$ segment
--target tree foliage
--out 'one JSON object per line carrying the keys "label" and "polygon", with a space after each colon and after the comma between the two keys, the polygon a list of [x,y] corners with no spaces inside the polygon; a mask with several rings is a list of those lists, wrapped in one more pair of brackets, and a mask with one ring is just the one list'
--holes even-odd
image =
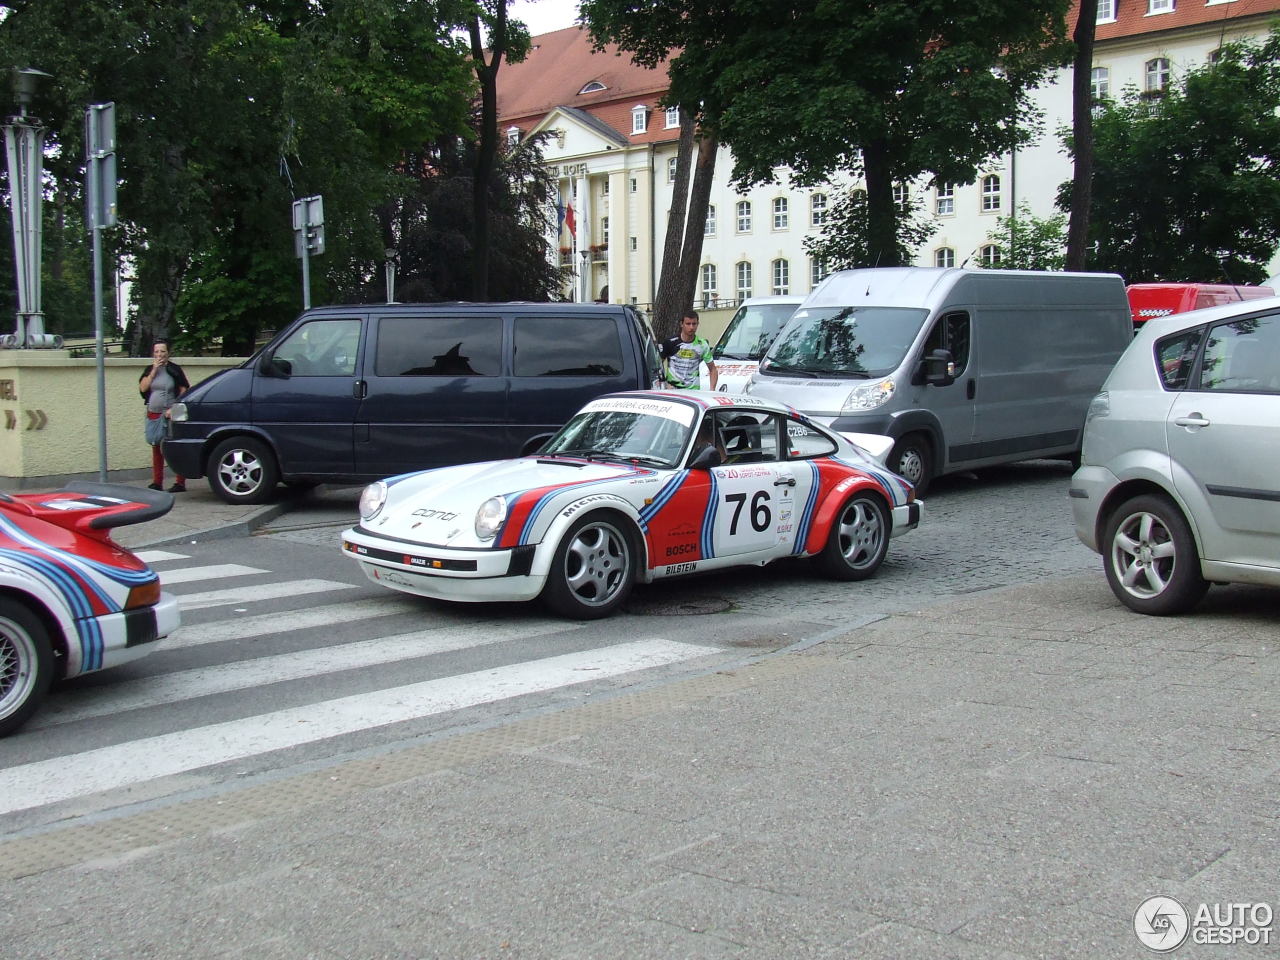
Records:
{"label": "tree foliage", "polygon": [[[819,235],[805,238],[804,246],[811,256],[823,264],[826,272],[844,269],[882,266],[878,250],[873,250],[869,241],[867,192],[861,188],[846,190],[837,198]],[[894,263],[909,263],[918,249],[938,230],[938,222],[930,216],[919,198],[910,196],[905,203],[897,205],[895,234],[897,246]]]}
{"label": "tree foliage", "polygon": [[1002,268],[1047,271],[1061,271],[1066,263],[1066,249],[1068,222],[1066,215],[1059,214],[1041,218],[1034,215],[1029,204],[1022,201],[1014,213],[997,218],[997,228],[988,234],[988,239],[996,249],[998,266]]}
{"label": "tree foliage", "polygon": [[[1090,237],[1094,245],[1089,268],[1120,273],[1129,283],[1156,281],[1225,281],[1243,283],[1262,281],[1280,240],[1280,33],[1274,30],[1262,44],[1225,45],[1217,63],[1184,74],[1156,97],[1125,89],[1119,102],[1104,104],[1095,120],[1095,170]],[[1059,205],[1068,210],[1070,202],[1065,186],[1059,192]]]}
{"label": "tree foliage", "polygon": [[789,167],[800,183],[816,183],[841,170],[864,176],[867,190],[867,243],[874,259],[886,266],[899,262],[898,211],[892,196],[893,185],[926,176],[938,181],[970,183],[983,160],[1029,141],[1036,133],[1035,115],[1026,94],[1050,69],[1066,60],[1065,16],[1069,0],[979,0],[961,5],[948,0],[799,0],[780,15],[778,5],[747,0],[708,4],[699,0],[583,0],[582,14],[597,36],[608,36],[646,65],[662,62],[673,45],[683,48],[670,64],[671,102],[703,105],[702,125],[732,149],[735,159],[734,179],[741,185],[774,181],[779,167]]}

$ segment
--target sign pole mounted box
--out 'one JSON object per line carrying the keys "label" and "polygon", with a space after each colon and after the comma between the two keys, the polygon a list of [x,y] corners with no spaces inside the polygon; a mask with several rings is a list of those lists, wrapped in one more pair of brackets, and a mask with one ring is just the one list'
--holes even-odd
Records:
{"label": "sign pole mounted box", "polygon": [[321,255],[324,251],[324,219],[322,198],[319,194],[294,201],[292,205],[293,225],[295,244],[295,255],[302,259],[303,305],[304,309],[310,309],[310,277],[309,260],[311,255]]}

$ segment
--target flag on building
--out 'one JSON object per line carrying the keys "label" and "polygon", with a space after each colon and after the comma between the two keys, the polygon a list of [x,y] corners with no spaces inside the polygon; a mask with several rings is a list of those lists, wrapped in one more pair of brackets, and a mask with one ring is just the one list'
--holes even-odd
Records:
{"label": "flag on building", "polygon": [[571,238],[576,237],[576,222],[571,199],[566,207],[565,214],[565,224]]}

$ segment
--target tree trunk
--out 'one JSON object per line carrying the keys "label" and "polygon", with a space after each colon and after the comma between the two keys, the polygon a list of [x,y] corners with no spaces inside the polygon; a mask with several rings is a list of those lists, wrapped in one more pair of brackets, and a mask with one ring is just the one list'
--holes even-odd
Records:
{"label": "tree trunk", "polygon": [[1096,28],[1097,4],[1081,2],[1074,34],[1076,53],[1073,69],[1073,145],[1074,163],[1065,266],[1070,271],[1086,270],[1088,256],[1094,158],[1091,84],[1092,58]]}
{"label": "tree trunk", "polygon": [[878,138],[863,147],[864,176],[867,193],[867,237],[868,267],[900,266],[899,245],[897,241],[897,226],[898,212],[894,203],[892,177],[888,161],[888,147],[884,140]]}
{"label": "tree trunk", "polygon": [[490,37],[489,59],[486,63],[479,17],[473,17],[470,24],[470,39],[474,67],[481,91],[481,112],[479,136],[473,179],[473,260],[472,299],[479,303],[489,300],[490,236],[489,224],[490,188],[495,169],[498,145],[496,77],[506,49],[507,33],[507,10],[505,0],[496,3],[496,21]]}
{"label": "tree trunk", "polygon": [[680,134],[677,157],[676,173],[667,223],[659,284],[655,296],[652,325],[659,341],[677,334],[682,313],[690,306],[690,301],[685,298],[680,273],[690,176],[691,161],[694,143],[695,123],[693,115],[680,108]]}
{"label": "tree trunk", "polygon": [[696,302],[702,248],[705,236],[705,226],[718,152],[718,137],[708,136],[698,140],[698,152],[686,218],[686,225],[678,278],[679,288],[683,302],[687,305]]}

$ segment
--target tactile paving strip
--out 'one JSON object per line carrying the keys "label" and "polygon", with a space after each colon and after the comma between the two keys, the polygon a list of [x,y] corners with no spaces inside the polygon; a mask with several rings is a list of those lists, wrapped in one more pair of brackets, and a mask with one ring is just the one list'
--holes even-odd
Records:
{"label": "tactile paving strip", "polygon": [[213,833],[322,803],[451,768],[462,767],[505,752],[530,749],[614,723],[635,719],[693,701],[726,695],[757,684],[818,669],[823,662],[820,656],[796,654],[771,657],[737,668],[718,671],[561,710],[529,716],[479,731],[469,732],[369,758],[347,761],[294,776],[194,799],[174,801],[139,813],[87,823],[77,822],[0,843],[0,879],[15,879]]}

